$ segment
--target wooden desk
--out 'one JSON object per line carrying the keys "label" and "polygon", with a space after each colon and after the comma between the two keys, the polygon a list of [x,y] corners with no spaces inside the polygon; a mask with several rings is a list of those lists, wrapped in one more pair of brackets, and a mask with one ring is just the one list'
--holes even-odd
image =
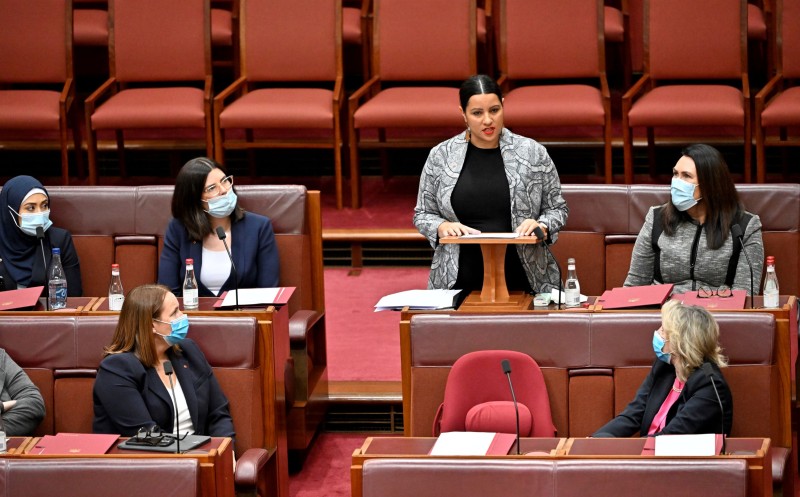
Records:
{"label": "wooden desk", "polygon": [[0,311],[0,316],[4,315],[11,316],[36,316],[49,315],[64,316],[79,315],[84,313],[92,307],[98,299],[98,297],[67,297],[67,308],[51,311],[46,310],[45,298],[40,298],[37,304],[33,309]]}
{"label": "wooden desk", "polygon": [[[200,466],[200,486],[203,497],[235,497],[235,490],[233,470],[233,450],[231,438],[214,437],[211,441],[197,448],[182,454],[175,454],[118,449],[116,445],[105,454],[89,455],[60,455],[56,454],[46,455],[36,455],[27,453],[40,439],[36,438],[25,446],[25,451],[17,456],[28,459],[84,458],[156,458],[193,458],[199,460]],[[125,438],[120,438],[121,442]]]}
{"label": "wooden desk", "polygon": [[37,440],[32,437],[22,437],[14,436],[12,437],[7,437],[6,444],[7,452],[0,454],[0,457],[16,457],[23,453],[33,446],[34,441]]}

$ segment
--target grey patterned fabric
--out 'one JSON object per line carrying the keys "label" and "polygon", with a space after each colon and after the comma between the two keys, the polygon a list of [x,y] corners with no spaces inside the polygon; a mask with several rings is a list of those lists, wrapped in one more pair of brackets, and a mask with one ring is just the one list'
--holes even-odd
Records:
{"label": "grey patterned fabric", "polygon": [[[674,293],[683,293],[693,290],[690,275],[690,264],[691,250],[699,225],[696,221],[680,223],[672,237],[662,233],[657,242],[660,249],[660,266],[663,282],[653,282],[654,254],[651,241],[654,211],[655,207],[651,207],[635,243],[630,268],[623,286],[638,286],[659,283],[674,283]],[[703,226],[697,249],[697,255],[695,263],[695,291],[701,287],[717,288],[724,285],[733,246],[733,242],[730,236],[718,250],[709,249],[706,242],[705,228]],[[753,279],[757,295],[764,259],[764,250],[762,238],[762,227],[759,216],[753,214],[744,233],[744,248],[753,264]],[[750,292],[750,272],[745,255],[740,253],[733,288]]]}
{"label": "grey patterned fabric", "polygon": [[[526,219],[534,219],[548,226],[550,239],[555,243],[559,231],[567,222],[568,208],[562,195],[561,186],[557,171],[544,146],[531,139],[513,133],[503,128],[500,138],[500,146],[511,196],[510,214],[512,228],[516,228]],[[439,144],[431,150],[421,175],[418,196],[413,221],[418,230],[426,237],[435,250],[428,284],[428,288],[451,289],[455,283],[458,274],[459,248],[457,244],[439,244],[437,230],[442,221],[459,222],[451,206],[451,194],[457,182],[466,156],[468,141],[464,133]],[[540,245],[520,245],[516,247],[531,287],[536,292],[548,291],[558,287],[558,271],[556,265]]]}

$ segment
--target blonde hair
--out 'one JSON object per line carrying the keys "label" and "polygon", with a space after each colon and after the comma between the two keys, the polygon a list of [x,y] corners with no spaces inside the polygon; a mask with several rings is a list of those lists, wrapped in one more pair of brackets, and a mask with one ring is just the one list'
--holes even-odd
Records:
{"label": "blonde hair", "polygon": [[727,367],[727,358],[722,354],[722,350],[719,344],[719,327],[712,314],[702,307],[683,305],[680,301],[670,300],[661,308],[662,320],[662,326],[671,345],[671,353],[678,378],[685,382],[693,371],[698,368],[707,360],[721,367]]}

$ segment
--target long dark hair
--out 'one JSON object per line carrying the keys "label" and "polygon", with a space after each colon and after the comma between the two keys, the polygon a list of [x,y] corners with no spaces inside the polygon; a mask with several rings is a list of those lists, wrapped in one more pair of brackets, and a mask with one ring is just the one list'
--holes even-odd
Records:
{"label": "long dark hair", "polygon": [[503,98],[502,91],[498,84],[489,76],[484,74],[474,75],[465,80],[462,84],[459,91],[459,99],[462,110],[466,113],[469,100],[472,96],[482,94],[495,94],[501,102]]}
{"label": "long dark hair", "polygon": [[[209,158],[201,157],[189,160],[181,169],[176,178],[176,182],[171,205],[172,216],[181,222],[187,230],[190,238],[194,241],[201,241],[212,232],[211,224],[205,211],[201,200],[207,176],[214,169],[220,169],[227,177],[227,173],[222,165]],[[237,205],[230,217],[233,222],[239,221],[244,215],[244,211]]]}
{"label": "long dark hair", "polygon": [[[703,144],[694,144],[683,149],[682,155],[690,158],[694,161],[697,173],[698,185],[702,194],[701,202],[705,202],[706,210],[705,226],[707,246],[711,250],[719,249],[725,242],[729,236],[731,225],[737,222],[744,209],[742,205],[725,161],[722,155],[716,148]],[[664,231],[668,235],[673,235],[679,223],[691,220],[689,213],[678,211],[670,200],[662,210]]]}

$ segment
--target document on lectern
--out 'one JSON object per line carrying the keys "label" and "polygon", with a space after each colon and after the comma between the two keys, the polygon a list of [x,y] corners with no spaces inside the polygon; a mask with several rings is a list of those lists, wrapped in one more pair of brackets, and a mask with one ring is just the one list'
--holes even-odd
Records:
{"label": "document on lectern", "polygon": [[520,234],[515,232],[488,232],[486,233],[467,234],[459,237],[459,238],[464,239],[515,239],[520,237]]}
{"label": "document on lectern", "polygon": [[431,456],[469,456],[492,455],[507,455],[516,440],[515,434],[487,432],[448,432],[440,434],[430,452]]}
{"label": "document on lectern", "polygon": [[661,435],[653,437],[654,451],[654,456],[703,456],[707,457],[720,454],[722,443],[722,438],[719,434],[709,433],[707,434]]}
{"label": "document on lectern", "polygon": [[375,306],[375,312],[389,310],[400,310],[406,307],[417,310],[432,310],[454,308],[455,300],[461,290],[431,289],[433,290],[410,290],[384,296],[378,302]]}

